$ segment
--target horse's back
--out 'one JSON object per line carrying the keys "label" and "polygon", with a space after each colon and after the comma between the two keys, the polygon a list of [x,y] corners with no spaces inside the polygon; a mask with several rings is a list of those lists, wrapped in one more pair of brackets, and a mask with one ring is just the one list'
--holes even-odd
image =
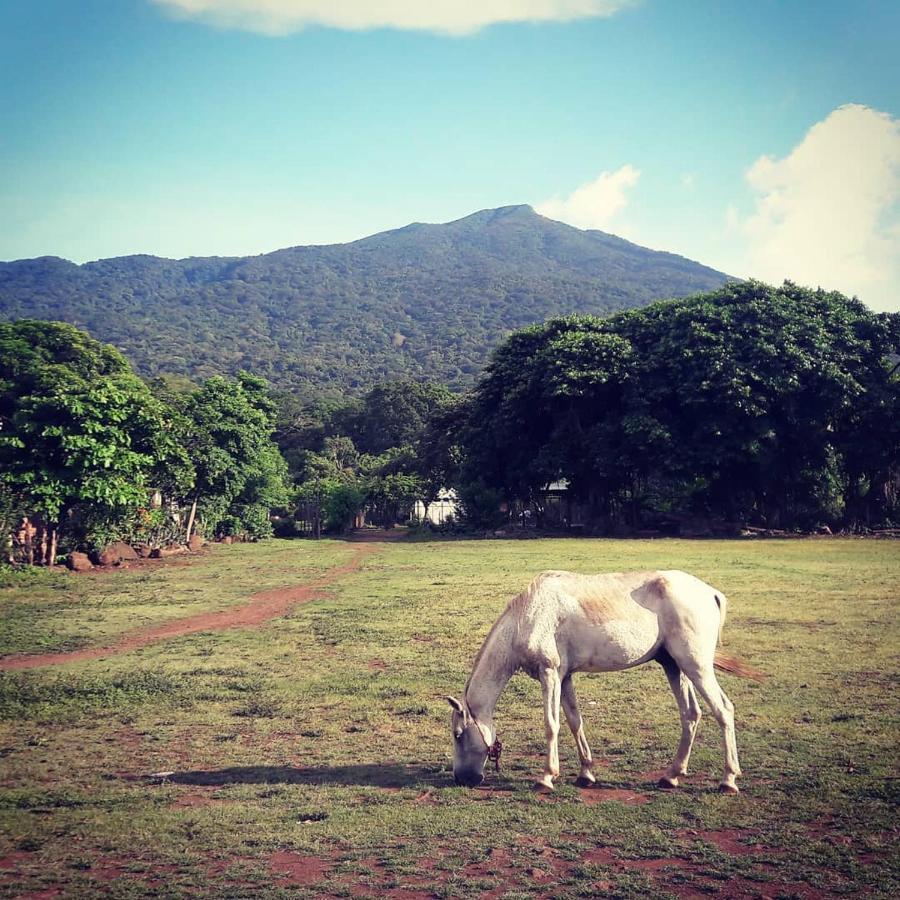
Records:
{"label": "horse's back", "polygon": [[516,618],[519,641],[529,657],[557,659],[570,671],[581,670],[608,671],[631,667],[651,659],[670,635],[689,622],[706,630],[705,623],[714,611],[718,622],[718,613],[714,605],[714,589],[690,574],[677,570],[661,570],[587,575],[566,571],[551,570],[539,574],[525,591],[510,602],[508,610]]}

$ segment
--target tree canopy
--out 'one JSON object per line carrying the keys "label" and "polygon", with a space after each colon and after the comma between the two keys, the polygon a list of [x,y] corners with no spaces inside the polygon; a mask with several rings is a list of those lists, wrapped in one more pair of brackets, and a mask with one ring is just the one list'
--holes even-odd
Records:
{"label": "tree canopy", "polygon": [[511,498],[531,498],[556,479],[567,478],[574,494],[600,519],[637,518],[643,509],[698,511],[792,527],[884,515],[898,459],[898,383],[886,358],[898,345],[897,316],[871,314],[858,300],[789,284],[778,288],[747,281],[689,299],[658,304],[605,319],[577,316],[555,320],[514,333],[496,352],[472,399],[463,442],[466,450],[465,479],[480,480]]}
{"label": "tree canopy", "polygon": [[[115,537],[135,537],[136,511],[151,506],[151,495],[160,495],[175,509],[189,498],[201,499],[200,513],[211,534],[225,527],[258,536],[269,533],[269,508],[285,500],[286,467],[272,441],[275,407],[261,379],[243,375],[236,383],[216,377],[187,395],[158,385],[152,390],[134,374],[122,354],[67,324],[24,321],[0,324],[0,496],[5,534],[24,516],[26,536],[35,527],[42,533],[40,554],[44,562],[53,563],[60,534],[72,546],[95,545]],[[159,525],[166,512],[159,510],[143,522]]]}

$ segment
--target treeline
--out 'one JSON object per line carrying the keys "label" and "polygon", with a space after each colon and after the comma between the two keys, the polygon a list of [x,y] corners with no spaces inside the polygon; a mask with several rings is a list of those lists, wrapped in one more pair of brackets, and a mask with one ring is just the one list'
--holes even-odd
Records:
{"label": "treeline", "polygon": [[900,314],[874,314],[856,299],[788,284],[778,288],[750,281],[684,300],[660,303],[605,319],[583,316],[558,319],[516,333],[498,349],[470,401],[459,439],[464,451],[459,483],[540,506],[547,484],[564,478],[588,525],[601,530],[670,524],[681,516],[696,515],[772,528],[805,529],[821,526],[855,529],[898,522],[900,478]]}
{"label": "treeline", "polygon": [[0,325],[0,533],[6,544],[3,557],[14,562],[51,565],[70,552],[91,552],[98,560],[104,548],[121,543],[150,551],[187,545],[193,535],[257,540],[273,535],[339,533],[364,520],[389,526],[408,517],[411,505],[439,487],[428,480],[445,476],[423,468],[420,439],[428,422],[454,402],[449,390],[430,384],[392,383],[374,388],[362,399],[302,404],[291,394],[275,394],[263,379],[241,372],[234,380],[214,375],[199,386],[180,376],[141,381],[119,351],[66,324],[23,320]]}
{"label": "treeline", "polygon": [[0,326],[0,516],[9,535],[25,520],[38,529],[36,557],[50,563],[64,549],[99,547],[115,539],[153,543],[185,541],[195,527],[206,535],[285,536],[344,531],[364,521],[386,526],[406,520],[416,500],[427,506],[447,487],[457,491],[459,523],[479,528],[498,528],[512,520],[546,526],[577,524],[596,534],[650,529],[674,532],[689,518],[777,529],[862,529],[900,524],[900,314],[874,314],[855,299],[787,284],[779,288],[746,281],[685,300],[664,302],[604,319],[584,315],[559,318],[515,332],[499,347],[473,392],[459,396],[438,385],[409,381],[380,383],[359,399],[305,401],[289,393],[274,394],[262,380],[242,373],[234,381],[215,376],[196,386],[182,377],[140,381],[121,354],[68,325],[27,321]]}
{"label": "treeline", "polygon": [[451,436],[440,439],[440,424],[449,420],[460,406],[460,398],[441,385],[397,380],[374,387],[361,398],[302,405],[289,395],[282,395],[276,438],[287,460],[296,486],[292,513],[279,520],[279,533],[285,536],[321,531],[340,532],[362,521],[386,527],[408,519],[414,503],[423,503],[424,513],[442,488],[451,485],[456,472],[446,448],[454,449]]}
{"label": "treeline", "polygon": [[497,528],[518,520],[547,527],[579,525],[597,534],[649,530],[676,533],[707,521],[732,534],[744,526],[786,530],[843,529],[854,531],[900,524],[900,315],[874,314],[856,299],[786,283],[778,288],[750,281],[684,300],[664,302],[604,319],[591,316],[567,316],[515,332],[498,348],[473,393],[461,397],[431,385],[394,381],[371,390],[361,401],[283,407],[277,438],[304,496],[325,503],[329,528],[350,524],[355,511],[367,505],[377,522],[387,524],[416,499],[429,504],[443,486],[454,488],[459,497],[458,518],[477,528]]}
{"label": "treeline", "polygon": [[272,437],[277,412],[264,380],[244,374],[233,380],[214,376],[192,390],[175,392],[162,382],[146,384],[134,374],[122,354],[69,325],[25,320],[0,326],[0,518],[8,545],[6,555],[23,562],[53,565],[62,551],[101,548],[118,540],[154,548],[188,541],[194,528],[213,535],[270,536],[270,510],[288,500],[287,467]]}

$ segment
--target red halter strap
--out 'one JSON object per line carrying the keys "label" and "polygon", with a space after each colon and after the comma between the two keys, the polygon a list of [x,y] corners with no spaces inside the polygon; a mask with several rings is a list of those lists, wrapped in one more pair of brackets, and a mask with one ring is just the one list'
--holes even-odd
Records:
{"label": "red halter strap", "polygon": [[500,760],[503,747],[502,743],[496,735],[492,744],[488,744],[484,736],[481,725],[474,714],[470,710],[469,714],[487,750],[487,759],[494,762],[495,768],[495,772],[499,773],[500,769]]}

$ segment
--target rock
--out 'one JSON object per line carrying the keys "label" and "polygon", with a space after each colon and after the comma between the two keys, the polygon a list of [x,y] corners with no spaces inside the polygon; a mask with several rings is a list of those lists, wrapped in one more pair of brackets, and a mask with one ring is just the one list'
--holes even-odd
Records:
{"label": "rock", "polygon": [[220,542],[224,544],[232,544],[234,541],[234,537],[227,535],[220,538]]}
{"label": "rock", "polygon": [[110,544],[100,552],[95,551],[91,556],[92,559],[96,564],[104,566],[115,565],[124,560],[135,560],[139,558],[138,555],[132,547],[125,542],[117,541]]}
{"label": "rock", "polygon": [[66,558],[66,565],[70,570],[78,572],[90,571],[93,566],[87,554],[79,552],[70,552]]}
{"label": "rock", "polygon": [[195,534],[191,536],[189,543],[189,549],[193,552],[197,552],[202,549],[206,542],[200,535]]}
{"label": "rock", "polygon": [[156,548],[151,551],[151,558],[159,559],[160,558],[165,558],[176,555],[182,554],[187,552],[187,547],[178,545],[159,548]]}
{"label": "rock", "polygon": [[140,558],[147,558],[151,557],[152,549],[149,544],[143,543],[139,543],[132,546],[139,559]]}

